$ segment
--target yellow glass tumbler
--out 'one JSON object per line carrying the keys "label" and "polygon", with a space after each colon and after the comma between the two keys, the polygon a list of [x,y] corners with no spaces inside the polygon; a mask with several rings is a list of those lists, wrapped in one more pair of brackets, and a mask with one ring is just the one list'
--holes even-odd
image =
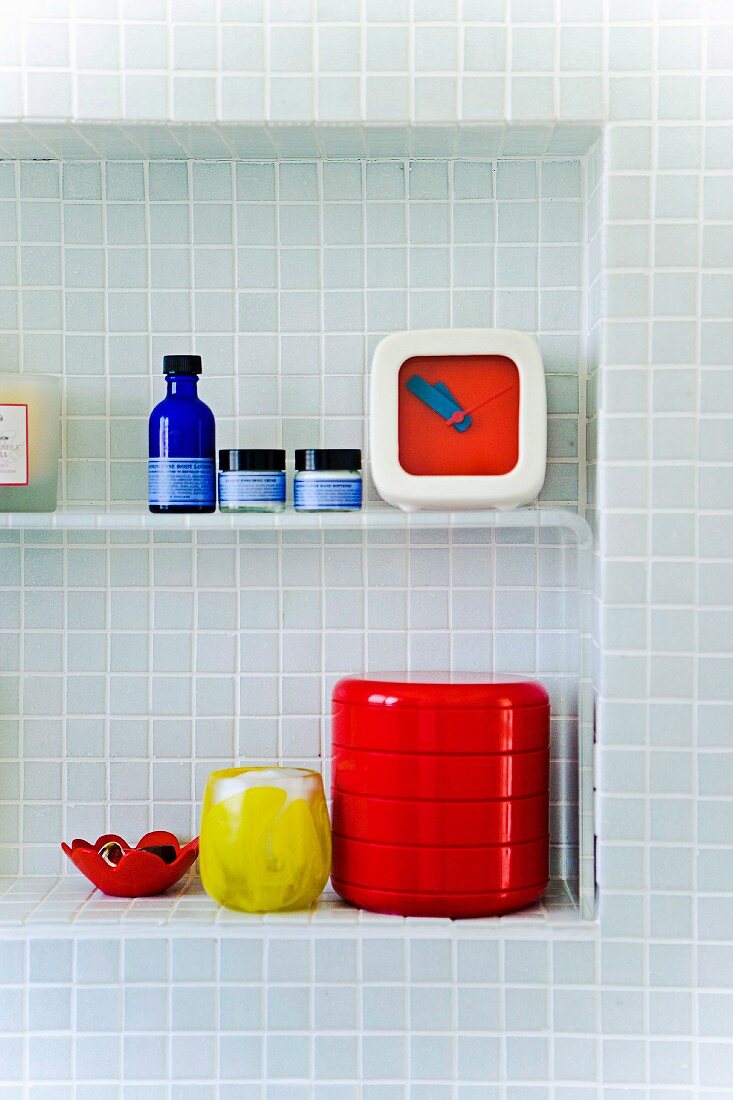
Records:
{"label": "yellow glass tumbler", "polygon": [[317,899],[327,882],[331,866],[331,831],[321,775],[316,772],[300,768],[250,767],[215,771],[208,776],[202,811],[199,862],[203,885],[209,895],[225,907],[251,912],[271,912],[307,908]]}

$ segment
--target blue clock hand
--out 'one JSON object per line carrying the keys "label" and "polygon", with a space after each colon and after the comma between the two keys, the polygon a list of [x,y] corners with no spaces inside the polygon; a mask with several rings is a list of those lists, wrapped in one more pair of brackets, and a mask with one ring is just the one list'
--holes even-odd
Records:
{"label": "blue clock hand", "polygon": [[464,431],[471,426],[472,418],[469,412],[465,412],[445,383],[438,381],[433,384],[434,389],[445,394],[455,405],[456,411],[447,422],[459,431]]}
{"label": "blue clock hand", "polygon": [[[430,384],[417,374],[410,378],[406,384],[408,390],[446,421],[450,422],[455,413],[463,413],[462,409],[450,392],[443,383]],[[450,425],[462,433],[471,426],[471,418],[465,414],[460,421]]]}
{"label": "blue clock hand", "polygon": [[457,410],[459,407],[459,403],[444,382],[434,382],[432,388],[442,393],[450,400],[454,403]]}

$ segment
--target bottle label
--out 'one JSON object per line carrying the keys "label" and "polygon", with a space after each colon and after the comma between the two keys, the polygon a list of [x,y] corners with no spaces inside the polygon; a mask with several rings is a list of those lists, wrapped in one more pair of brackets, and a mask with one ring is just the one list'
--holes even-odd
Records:
{"label": "bottle label", "polygon": [[325,475],[322,479],[300,478],[296,476],[294,484],[294,505],[296,509],[309,509],[322,511],[352,509],[359,509],[362,504],[362,481],[360,477],[348,478],[330,478]]}
{"label": "bottle label", "polygon": [[26,486],[29,482],[28,451],[28,404],[0,404],[0,486]]}
{"label": "bottle label", "polygon": [[286,496],[286,481],[285,472],[237,471],[219,471],[219,503],[232,505],[268,503],[284,503]]}
{"label": "bottle label", "polygon": [[149,471],[149,504],[163,506],[210,506],[215,504],[215,464],[213,459],[199,458],[151,458],[148,463]]}

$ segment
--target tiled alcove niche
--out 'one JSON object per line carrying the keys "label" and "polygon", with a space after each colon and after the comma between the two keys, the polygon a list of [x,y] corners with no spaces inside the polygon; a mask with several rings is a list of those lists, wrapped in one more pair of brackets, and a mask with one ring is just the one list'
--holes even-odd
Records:
{"label": "tiled alcove niche", "polygon": [[[494,325],[536,332],[546,365],[550,414],[548,477],[538,507],[583,512],[586,504],[585,395],[589,218],[587,160],[576,150],[541,156],[412,156],[215,159],[22,160],[0,163],[0,320],[3,370],[62,371],[66,379],[62,495],[65,512],[144,511],[147,414],[162,390],[161,355],[195,348],[204,358],[203,396],[217,412],[218,446],[362,445],[369,355],[382,334],[405,327]],[[585,542],[581,528],[536,525],[380,527],[376,521],[355,528],[227,529],[220,525],[103,529],[20,528],[18,516],[0,537],[0,874],[56,875],[64,871],[58,839],[113,831],[134,836],[154,825],[191,835],[206,775],[213,767],[275,760],[328,770],[330,688],[340,675],[362,669],[472,669],[537,675],[553,696],[552,852],[561,903],[577,905],[580,865],[585,916],[593,910],[592,787],[587,646]]]}

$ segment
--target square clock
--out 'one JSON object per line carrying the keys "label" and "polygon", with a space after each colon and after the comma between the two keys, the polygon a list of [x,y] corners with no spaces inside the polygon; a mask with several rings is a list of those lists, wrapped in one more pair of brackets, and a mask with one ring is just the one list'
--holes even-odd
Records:
{"label": "square clock", "polygon": [[535,339],[525,333],[499,329],[433,329],[395,333],[381,340],[374,353],[370,384],[370,453],[372,476],[378,492],[389,503],[406,510],[512,509],[535,498],[545,479],[547,438],[546,384],[541,354]]}

